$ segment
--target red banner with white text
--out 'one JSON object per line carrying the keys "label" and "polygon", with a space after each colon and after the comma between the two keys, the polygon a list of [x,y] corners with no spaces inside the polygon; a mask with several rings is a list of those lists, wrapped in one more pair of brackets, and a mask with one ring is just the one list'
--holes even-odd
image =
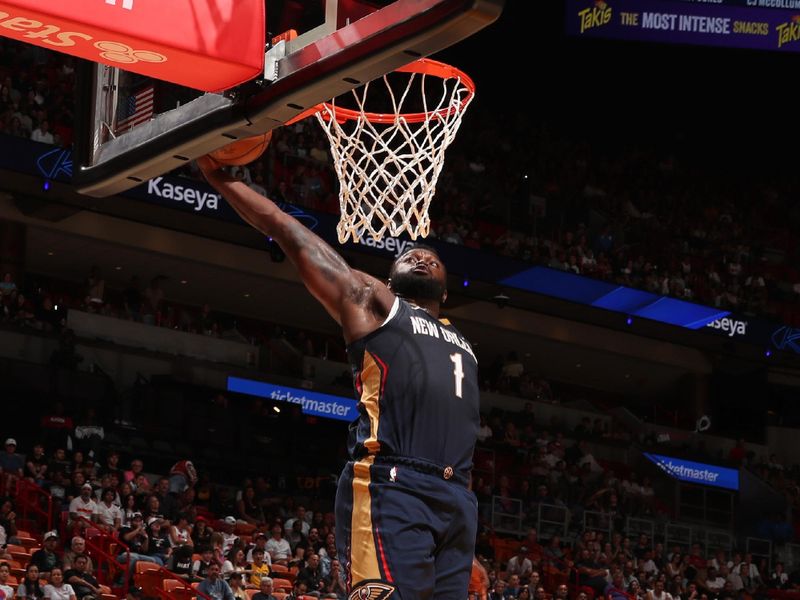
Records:
{"label": "red banner with white text", "polygon": [[206,91],[221,91],[257,77],[263,70],[266,25],[263,0],[70,0],[62,2],[45,2],[41,0],[0,0],[0,35],[155,78]]}

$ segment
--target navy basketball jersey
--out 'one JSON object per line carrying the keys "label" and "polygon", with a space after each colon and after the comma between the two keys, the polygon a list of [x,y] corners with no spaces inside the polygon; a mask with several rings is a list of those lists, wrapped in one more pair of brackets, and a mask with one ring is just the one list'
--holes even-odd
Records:
{"label": "navy basketball jersey", "polygon": [[353,368],[355,385],[359,401],[359,418],[350,426],[349,449],[352,459],[359,459],[367,455],[394,455],[426,460],[437,465],[451,466],[457,474],[468,478],[479,424],[479,398],[477,362],[471,346],[446,319],[436,320],[423,309],[397,298],[387,319],[381,327],[348,347],[348,357]]}

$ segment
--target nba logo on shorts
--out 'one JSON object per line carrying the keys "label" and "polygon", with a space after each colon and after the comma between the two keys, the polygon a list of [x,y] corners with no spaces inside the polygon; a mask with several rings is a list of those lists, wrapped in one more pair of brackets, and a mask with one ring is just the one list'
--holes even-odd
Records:
{"label": "nba logo on shorts", "polygon": [[390,469],[389,477],[390,475],[390,481],[392,482],[396,482],[397,472],[397,468],[398,467],[394,466]]}

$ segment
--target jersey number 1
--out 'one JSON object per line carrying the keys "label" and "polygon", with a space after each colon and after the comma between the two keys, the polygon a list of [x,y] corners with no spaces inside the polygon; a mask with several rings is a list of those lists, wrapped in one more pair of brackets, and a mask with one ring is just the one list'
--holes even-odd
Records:
{"label": "jersey number 1", "polygon": [[455,393],[458,398],[462,398],[462,384],[464,376],[462,357],[461,353],[455,353],[449,356],[454,365]]}

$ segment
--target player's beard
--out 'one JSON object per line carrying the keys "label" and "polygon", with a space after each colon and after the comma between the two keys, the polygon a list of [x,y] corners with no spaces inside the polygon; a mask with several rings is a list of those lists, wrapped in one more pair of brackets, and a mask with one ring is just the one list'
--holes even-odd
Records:
{"label": "player's beard", "polygon": [[443,283],[429,275],[417,274],[412,271],[407,271],[402,273],[395,273],[391,280],[391,288],[394,293],[408,300],[430,300],[438,302],[442,302],[445,291],[445,287]]}

